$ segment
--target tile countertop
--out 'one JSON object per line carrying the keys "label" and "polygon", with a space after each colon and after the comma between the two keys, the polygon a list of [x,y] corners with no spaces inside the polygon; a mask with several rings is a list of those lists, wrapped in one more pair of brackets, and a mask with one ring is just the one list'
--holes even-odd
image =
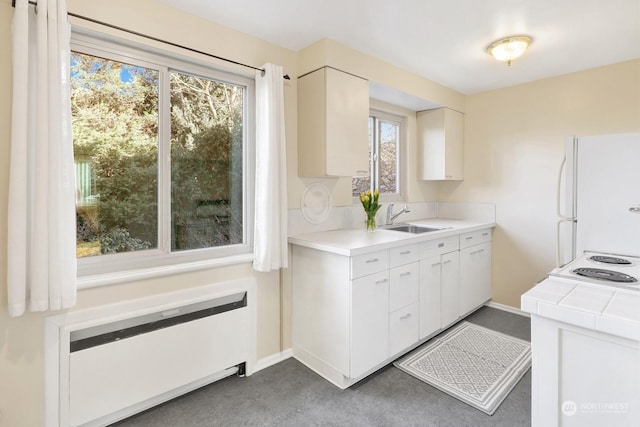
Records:
{"label": "tile countertop", "polygon": [[601,332],[618,336],[640,342],[640,292],[616,288],[612,286],[598,285],[563,279],[548,278],[544,280],[521,296],[521,307],[523,311],[543,317]]}
{"label": "tile countertop", "polygon": [[[290,236],[288,240],[290,244],[298,245],[346,256],[352,256],[395,247],[401,244],[411,244],[455,235],[495,227],[495,222],[482,222],[467,220],[440,218],[426,218],[428,219],[406,221],[409,224],[429,227],[444,228],[437,231],[415,234],[405,232],[388,230],[378,227],[375,232],[367,232],[365,228],[357,229],[334,230],[308,233]],[[399,220],[396,225],[406,223]]]}

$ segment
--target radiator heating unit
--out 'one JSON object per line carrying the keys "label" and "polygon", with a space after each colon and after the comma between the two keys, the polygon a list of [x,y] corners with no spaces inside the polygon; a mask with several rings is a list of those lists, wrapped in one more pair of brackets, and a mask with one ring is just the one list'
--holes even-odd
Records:
{"label": "radiator heating unit", "polygon": [[251,374],[255,361],[255,279],[250,278],[196,288],[113,305],[48,317],[45,321],[45,414],[47,426],[104,426],[227,376]]}

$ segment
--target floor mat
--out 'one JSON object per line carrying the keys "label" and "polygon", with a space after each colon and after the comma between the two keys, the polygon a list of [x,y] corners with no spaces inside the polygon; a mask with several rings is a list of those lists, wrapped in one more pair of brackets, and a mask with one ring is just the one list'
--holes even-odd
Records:
{"label": "floor mat", "polygon": [[530,343],[468,322],[462,322],[440,337],[431,341],[394,363],[396,367],[456,398],[488,414],[492,415],[509,393],[531,366],[531,352]]}

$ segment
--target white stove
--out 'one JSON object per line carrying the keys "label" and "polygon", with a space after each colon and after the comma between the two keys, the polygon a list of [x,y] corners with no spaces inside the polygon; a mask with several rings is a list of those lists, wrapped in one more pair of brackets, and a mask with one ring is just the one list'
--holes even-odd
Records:
{"label": "white stove", "polygon": [[582,255],[566,265],[555,269],[549,273],[550,277],[569,279],[595,284],[618,287],[617,288],[640,291],[640,257],[585,251]]}

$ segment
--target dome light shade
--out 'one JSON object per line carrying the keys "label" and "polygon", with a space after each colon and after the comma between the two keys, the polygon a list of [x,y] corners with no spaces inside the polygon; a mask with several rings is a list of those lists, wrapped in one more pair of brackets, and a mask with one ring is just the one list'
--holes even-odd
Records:
{"label": "dome light shade", "polygon": [[528,36],[519,35],[517,36],[510,36],[496,41],[487,47],[487,52],[496,59],[505,62],[510,66],[513,60],[521,56],[532,42],[532,38]]}

